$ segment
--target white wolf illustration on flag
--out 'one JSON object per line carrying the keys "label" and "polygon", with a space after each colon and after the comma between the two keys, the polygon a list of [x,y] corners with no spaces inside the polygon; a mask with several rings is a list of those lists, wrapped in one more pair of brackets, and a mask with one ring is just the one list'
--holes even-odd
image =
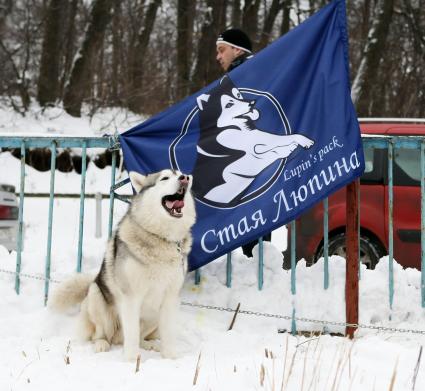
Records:
{"label": "white wolf illustration on flag", "polygon": [[262,114],[256,107],[256,101],[244,98],[240,90],[234,85],[229,76],[225,76],[215,88],[208,94],[201,94],[197,99],[199,111],[200,135],[197,147],[197,161],[193,172],[194,178],[194,191],[197,198],[206,202],[218,205],[229,206],[235,205],[240,201],[251,184],[259,174],[277,160],[288,158],[298,147],[309,148],[314,144],[313,140],[300,134],[276,134],[266,130],[259,129],[256,122]]}

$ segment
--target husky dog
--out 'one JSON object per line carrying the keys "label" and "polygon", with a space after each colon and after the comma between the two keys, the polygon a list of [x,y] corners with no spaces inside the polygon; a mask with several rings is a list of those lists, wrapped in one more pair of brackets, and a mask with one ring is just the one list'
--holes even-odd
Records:
{"label": "husky dog", "polygon": [[[133,172],[129,174],[132,184],[138,194],[134,196],[128,211],[119,224],[113,237],[109,240],[105,256],[99,273],[95,278],[85,275],[78,275],[63,283],[53,295],[49,304],[53,309],[64,310],[81,302],[80,319],[82,335],[86,340],[93,340],[95,352],[109,351],[111,344],[123,344],[125,357],[130,360],[137,357],[140,348],[160,350],[163,357],[174,358],[175,354],[174,345],[176,320],[179,304],[179,295],[187,268],[187,259],[192,243],[191,228],[195,221],[195,206],[191,193],[192,177],[169,169],[146,176]],[[160,343],[154,340],[160,338]]]}
{"label": "husky dog", "polygon": [[[243,196],[245,191],[260,173],[277,160],[288,158],[299,146],[306,149],[313,145],[314,141],[303,135],[299,134],[282,135],[259,129],[255,122],[260,118],[260,112],[255,106],[256,100],[246,100],[228,76],[224,76],[217,87],[208,94],[201,94],[197,99],[198,106],[200,113],[200,136],[197,146],[198,158],[193,172],[194,178],[194,193],[197,198],[220,205],[233,205]],[[215,173],[210,172],[212,166],[217,169]]]}

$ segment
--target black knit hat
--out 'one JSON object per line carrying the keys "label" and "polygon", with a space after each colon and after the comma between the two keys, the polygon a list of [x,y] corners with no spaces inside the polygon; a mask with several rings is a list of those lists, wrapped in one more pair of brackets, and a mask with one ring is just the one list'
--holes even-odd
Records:
{"label": "black knit hat", "polygon": [[223,43],[227,44],[244,51],[250,53],[252,52],[252,45],[251,41],[246,33],[239,29],[232,28],[234,29],[229,29],[221,33],[217,39],[216,44]]}

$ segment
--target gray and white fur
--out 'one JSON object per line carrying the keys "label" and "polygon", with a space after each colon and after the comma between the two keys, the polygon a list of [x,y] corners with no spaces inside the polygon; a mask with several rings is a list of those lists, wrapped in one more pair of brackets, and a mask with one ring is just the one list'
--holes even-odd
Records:
{"label": "gray and white fur", "polygon": [[138,194],[134,196],[131,205],[108,243],[104,259],[99,272],[95,278],[80,274],[61,284],[49,301],[50,307],[62,311],[81,302],[80,319],[82,338],[93,341],[95,352],[109,351],[111,344],[123,344],[125,358],[132,361],[139,355],[139,348],[159,350],[163,357],[175,358],[176,320],[180,303],[179,296],[187,269],[187,257],[191,249],[192,241],[191,228],[196,220],[194,201],[191,193],[192,177],[173,170],[165,170],[146,176],[130,171],[130,179]]}

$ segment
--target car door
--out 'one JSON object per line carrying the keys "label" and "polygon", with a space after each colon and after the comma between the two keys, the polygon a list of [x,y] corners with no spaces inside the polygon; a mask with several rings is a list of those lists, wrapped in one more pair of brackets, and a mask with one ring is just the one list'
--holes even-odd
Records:
{"label": "car door", "polygon": [[383,149],[376,149],[369,146],[365,143],[364,147],[365,165],[365,169],[364,173],[360,179],[360,226],[365,235],[372,239],[376,238],[380,245],[387,248],[384,213],[385,215],[385,175],[386,163],[385,165],[386,154]]}

